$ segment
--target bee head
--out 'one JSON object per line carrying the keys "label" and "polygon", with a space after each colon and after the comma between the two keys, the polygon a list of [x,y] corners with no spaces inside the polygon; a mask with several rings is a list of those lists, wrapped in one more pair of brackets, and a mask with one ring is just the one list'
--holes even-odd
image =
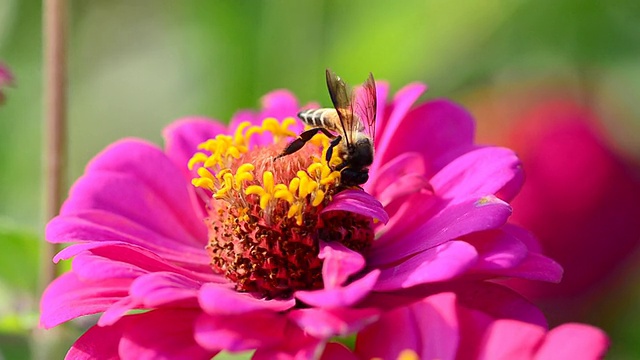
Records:
{"label": "bee head", "polygon": [[373,145],[370,138],[363,136],[359,136],[354,144],[352,144],[348,150],[348,156],[350,167],[357,168],[355,169],[366,167],[371,165],[373,161],[373,155],[374,150]]}

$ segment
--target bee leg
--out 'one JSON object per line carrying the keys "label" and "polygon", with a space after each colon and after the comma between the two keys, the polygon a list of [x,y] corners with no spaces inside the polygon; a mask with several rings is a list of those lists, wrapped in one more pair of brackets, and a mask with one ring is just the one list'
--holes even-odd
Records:
{"label": "bee leg", "polygon": [[333,152],[333,148],[338,145],[341,141],[342,140],[342,136],[338,135],[331,141],[329,146],[327,150],[325,158],[328,163],[331,159]]}
{"label": "bee leg", "polygon": [[344,162],[340,163],[340,164],[336,166],[334,170],[336,171],[340,171],[346,167],[347,165],[347,163],[345,162]]}
{"label": "bee leg", "polygon": [[318,133],[319,131],[324,129],[318,128],[314,128],[303,132],[294,140],[287,145],[287,146],[274,160],[284,156],[292,154],[296,152],[302,148],[312,137]]}

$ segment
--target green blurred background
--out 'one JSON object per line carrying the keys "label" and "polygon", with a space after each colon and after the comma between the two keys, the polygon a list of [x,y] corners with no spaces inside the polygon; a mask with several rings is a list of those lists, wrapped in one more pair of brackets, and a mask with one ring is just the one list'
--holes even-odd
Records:
{"label": "green blurred background", "polygon": [[[292,90],[303,103],[314,100],[328,105],[323,69],[330,67],[352,84],[361,82],[371,70],[377,78],[389,81],[392,92],[415,80],[430,85],[425,99],[444,96],[464,104],[477,116],[480,140],[498,142],[507,120],[498,119],[484,106],[507,94],[523,94],[517,101],[525,103],[550,90],[589,106],[600,118],[612,148],[624,158],[640,160],[640,1],[541,0],[485,1],[458,0],[452,1],[257,1],[69,0],[69,32],[68,185],[81,174],[87,161],[108,144],[123,137],[141,137],[161,144],[161,129],[175,119],[189,115],[206,115],[226,122],[238,108],[257,108],[260,96],[278,87]],[[17,85],[7,90],[7,102],[0,110],[0,242],[0,353],[6,359],[31,357],[29,336],[37,323],[36,278],[44,223],[41,209],[42,91],[42,5],[36,0],[0,0],[0,60],[12,69]],[[640,291],[638,270],[631,269],[624,284],[603,301],[601,312],[586,320],[608,330],[614,343],[609,358],[624,359],[640,358]],[[67,326],[59,345],[66,350],[83,323]]]}

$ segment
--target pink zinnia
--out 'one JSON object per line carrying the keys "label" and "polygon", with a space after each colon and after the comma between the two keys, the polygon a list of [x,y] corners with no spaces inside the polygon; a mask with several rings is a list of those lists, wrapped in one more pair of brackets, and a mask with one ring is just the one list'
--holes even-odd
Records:
{"label": "pink zinnia", "polygon": [[8,86],[13,84],[14,79],[12,74],[9,70],[4,64],[0,63],[0,105],[4,102],[5,98],[5,97],[3,93],[3,89]]}
{"label": "pink zinnia", "polygon": [[[263,98],[264,110],[258,114],[247,111],[236,114],[229,127],[201,118],[180,120],[165,130],[165,151],[141,140],[124,140],[112,145],[95,158],[74,186],[59,216],[47,224],[47,240],[57,243],[74,242],[53,260],[73,258],[73,270],[53,282],[43,296],[41,324],[48,328],[83,315],[104,312],[97,323],[75,343],[68,356],[73,358],[112,357],[209,358],[221,350],[236,351],[256,349],[255,357],[289,356],[314,357],[330,337],[350,335],[388,315],[388,311],[419,301],[434,293],[455,291],[462,284],[484,283],[486,279],[515,277],[556,282],[562,277],[559,265],[538,253],[537,243],[525,230],[505,223],[512,211],[508,203],[518,191],[523,179],[519,161],[509,149],[473,145],[474,123],[461,107],[442,99],[411,107],[426,87],[417,83],[404,88],[386,105],[387,85],[378,83],[376,155],[365,190],[339,190],[339,178],[322,159],[320,147],[308,145],[298,153],[273,161],[288,140],[302,129],[293,118],[299,109],[296,99],[286,91],[276,91]],[[125,315],[133,309],[150,310],[136,315]]]}

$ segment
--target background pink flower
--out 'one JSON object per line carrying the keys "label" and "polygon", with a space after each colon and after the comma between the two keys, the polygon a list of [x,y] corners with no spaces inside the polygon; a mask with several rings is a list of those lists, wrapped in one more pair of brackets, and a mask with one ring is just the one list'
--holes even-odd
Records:
{"label": "background pink flower", "polygon": [[9,70],[4,64],[0,63],[0,104],[4,103],[5,97],[5,96],[3,92],[4,88],[13,84],[14,80],[12,73]]}
{"label": "background pink flower", "polygon": [[632,166],[608,148],[602,131],[597,129],[598,124],[589,110],[569,101],[560,100],[540,104],[524,116],[523,123],[512,131],[513,144],[525,134],[529,140],[518,146],[528,174],[527,182],[515,204],[514,221],[533,231],[539,238],[546,253],[561,263],[565,270],[565,276],[560,284],[553,286],[538,284],[527,285],[528,293],[536,298],[549,299],[561,299],[578,298],[571,306],[575,312],[581,304],[586,304],[584,294],[610,290],[610,280],[625,266],[625,261],[640,244],[640,210],[637,205],[640,201],[640,168]]}
{"label": "background pink flower", "polygon": [[554,323],[587,319],[604,323],[603,316],[597,306],[606,297],[619,297],[612,293],[627,273],[629,264],[640,244],[640,209],[636,206],[640,199],[640,168],[614,148],[602,121],[595,113],[595,109],[565,95],[558,95],[549,87],[531,89],[515,91],[513,96],[499,96],[495,99],[497,103],[490,107],[491,99],[482,98],[484,104],[475,109],[484,120],[506,117],[494,123],[492,130],[483,137],[513,148],[523,161],[527,179],[521,192],[512,204],[514,208],[513,221],[532,231],[540,241],[544,253],[560,263],[565,271],[562,282],[554,284],[512,281],[511,286],[544,306]]}
{"label": "background pink flower", "polygon": [[[380,201],[358,190],[340,192],[322,212],[349,211],[386,221],[385,209],[389,216],[388,226],[378,223],[376,239],[370,250],[362,254],[337,243],[320,240],[318,257],[323,260],[322,273],[324,288],[296,291],[291,298],[263,299],[234,290],[234,284],[211,270],[209,257],[203,249],[207,242],[206,211],[190,182],[193,175],[186,167],[198,144],[228,130],[218,123],[198,118],[180,120],[165,130],[166,150],[139,140],[124,140],[113,144],[91,161],[82,177],[75,183],[59,215],[47,225],[47,240],[58,243],[74,242],[53,260],[73,258],[72,271],[59,277],[43,294],[41,324],[48,328],[85,314],[103,313],[97,324],[77,341],[68,356],[81,358],[102,355],[108,342],[110,354],[126,357],[151,356],[209,358],[220,350],[239,351],[258,348],[254,357],[312,356],[328,338],[353,334],[393,310],[438,292],[451,291],[448,286],[459,282],[482,283],[488,279],[510,277],[558,282],[562,269],[553,261],[541,255],[537,243],[525,230],[506,222],[512,211],[508,203],[518,191],[523,179],[520,162],[510,149],[473,145],[474,122],[465,110],[447,100],[437,100],[411,107],[426,88],[419,83],[402,88],[386,106],[387,84],[379,84],[377,154],[366,189]],[[266,117],[284,118],[295,115],[299,107],[293,95],[279,90],[263,97],[264,110],[258,113],[242,111],[231,120],[230,131],[242,121],[257,123]],[[272,142],[268,136],[253,139],[254,146]],[[126,315],[132,309],[152,309],[142,314]],[[180,333],[169,341],[161,341],[175,332]],[[101,338],[100,347],[93,346]]]}

